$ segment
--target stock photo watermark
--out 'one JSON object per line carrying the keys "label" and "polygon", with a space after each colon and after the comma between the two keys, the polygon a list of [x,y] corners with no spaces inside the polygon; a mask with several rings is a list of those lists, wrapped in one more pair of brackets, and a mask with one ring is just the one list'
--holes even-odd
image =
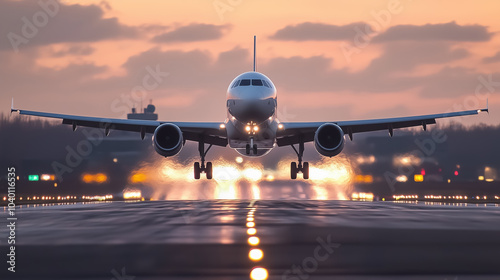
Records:
{"label": "stock photo watermark", "polygon": [[51,0],[43,1],[41,0],[37,2],[40,9],[33,14],[30,18],[23,16],[20,20],[22,24],[19,33],[11,32],[7,33],[7,37],[14,51],[18,54],[20,45],[25,45],[38,34],[40,30],[48,25],[50,21],[50,19],[55,17],[59,13],[60,9],[60,3],[56,0]]}
{"label": "stock photo watermark", "polygon": [[[477,77],[478,82],[473,95],[466,96],[461,103],[455,103],[449,111],[474,110],[478,109],[483,104],[485,103],[492,94],[496,92],[496,88],[500,87],[500,82],[493,81],[493,77],[490,73],[487,77],[481,75]],[[430,136],[424,139],[415,139],[414,142],[418,148],[408,154],[418,159],[416,162],[424,162],[425,159],[430,157],[435,154],[437,145],[445,143],[448,138],[446,132],[435,129],[431,131]],[[398,173],[387,171],[383,174],[389,187],[394,194],[395,191],[395,185],[397,182],[397,178],[402,175],[407,176],[413,175],[416,169],[415,163],[413,161],[411,165],[398,167]],[[462,118],[465,116],[461,116],[458,118]]]}
{"label": "stock photo watermark", "polygon": [[[50,164],[58,180],[62,181],[64,174],[73,172],[83,161],[86,157],[90,156],[94,149],[102,143],[104,139],[114,127],[111,120],[107,119],[101,119],[99,128],[86,128],[82,129],[82,133],[86,137],[78,142],[75,148],[68,145],[65,148],[67,152],[64,162],[54,161]],[[148,92],[158,88],[170,74],[161,70],[159,63],[154,68],[150,66],[145,67],[146,74],[143,76],[141,85],[133,87],[128,94],[123,94],[111,102],[110,107],[112,112],[120,114],[120,118],[124,118],[130,110],[137,103],[142,103],[146,98]],[[73,128],[76,129],[76,124]]]}
{"label": "stock photo watermark", "polygon": [[352,60],[351,55],[361,53],[362,49],[366,48],[370,44],[371,40],[389,26],[394,15],[398,15],[402,12],[404,8],[400,0],[389,0],[385,9],[373,10],[370,13],[372,20],[369,20],[366,24],[364,30],[362,30],[357,26],[354,27],[355,34],[351,43],[344,42],[340,44],[340,48],[344,56],[349,64]]}
{"label": "stock photo watermark", "polygon": [[318,268],[321,262],[325,261],[334,253],[335,249],[339,248],[341,244],[331,242],[331,235],[327,235],[326,242],[323,238],[319,237],[316,240],[318,244],[313,251],[313,255],[305,258],[302,260],[301,264],[297,265],[295,264],[291,266],[291,269],[286,270],[282,275],[281,279],[286,280],[301,280],[308,279],[310,275],[315,272]]}
{"label": "stock photo watermark", "polygon": [[228,12],[232,12],[236,9],[235,8],[242,4],[244,0],[216,0],[212,2],[212,4],[220,20],[223,21],[224,19],[224,15]]}
{"label": "stock photo watermark", "polygon": [[134,280],[135,278],[135,276],[131,276],[126,274],[126,270],[125,267],[122,267],[121,271],[121,275],[116,269],[112,269],[111,272],[114,277],[110,279],[113,280]]}
{"label": "stock photo watermark", "polygon": [[7,239],[8,249],[7,258],[8,268],[7,268],[9,272],[15,272],[16,266],[16,229],[17,217],[15,217],[16,207],[16,171],[15,167],[8,167],[7,171],[8,197],[8,206],[7,211],[8,215],[7,220],[8,235]]}

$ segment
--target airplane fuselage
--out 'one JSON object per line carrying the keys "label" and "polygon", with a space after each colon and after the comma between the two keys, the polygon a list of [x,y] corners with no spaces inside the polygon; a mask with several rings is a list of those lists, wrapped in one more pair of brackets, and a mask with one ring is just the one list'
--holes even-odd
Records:
{"label": "airplane fuselage", "polygon": [[263,74],[258,72],[246,72],[236,77],[228,87],[226,104],[227,108],[227,114],[226,127],[228,142],[229,146],[244,156],[261,156],[266,154],[275,146],[276,140],[276,133],[279,128],[279,122],[277,119],[277,91],[271,80]]}

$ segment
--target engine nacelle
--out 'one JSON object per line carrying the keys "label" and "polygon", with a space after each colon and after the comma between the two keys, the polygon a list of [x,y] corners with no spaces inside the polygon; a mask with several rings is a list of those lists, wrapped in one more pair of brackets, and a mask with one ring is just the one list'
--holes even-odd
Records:
{"label": "engine nacelle", "polygon": [[182,148],[183,144],[183,136],[182,132],[179,127],[174,124],[169,123],[165,123],[157,127],[154,132],[153,139],[153,144],[155,149],[157,153],[163,156],[168,157],[173,156],[179,153]]}
{"label": "engine nacelle", "polygon": [[344,145],[344,134],[342,128],[335,124],[331,123],[325,123],[318,128],[315,133],[314,140],[315,148],[321,155],[331,157],[338,155],[343,149]]}

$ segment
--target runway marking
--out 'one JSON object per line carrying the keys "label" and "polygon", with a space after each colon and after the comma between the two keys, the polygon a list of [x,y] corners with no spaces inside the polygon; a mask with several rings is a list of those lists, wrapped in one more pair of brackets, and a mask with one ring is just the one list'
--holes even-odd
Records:
{"label": "runway marking", "polygon": [[[247,223],[246,221],[247,233],[249,236],[247,241],[250,248],[248,255],[249,259],[255,263],[259,263],[263,259],[265,254],[262,249],[258,248],[260,241],[259,237],[257,237],[257,232],[256,228],[257,224],[256,222],[255,213],[258,208],[254,206],[257,200],[253,199],[248,206],[249,209],[246,217]],[[250,273],[249,272],[250,279],[259,280],[263,280],[267,279],[269,274],[266,268],[258,266],[254,266],[256,267],[252,267]]]}
{"label": "runway marking", "polygon": [[257,201],[256,199],[252,199],[250,202],[250,204],[246,207],[253,207],[254,205]]}

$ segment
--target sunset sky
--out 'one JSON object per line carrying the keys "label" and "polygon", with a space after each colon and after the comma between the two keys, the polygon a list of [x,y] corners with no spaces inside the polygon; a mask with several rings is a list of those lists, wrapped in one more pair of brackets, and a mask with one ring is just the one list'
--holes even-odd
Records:
{"label": "sunset sky", "polygon": [[228,84],[239,74],[252,69],[253,35],[257,36],[257,70],[272,79],[278,90],[278,115],[282,121],[332,121],[428,114],[485,107],[488,96],[491,113],[457,120],[466,124],[500,124],[500,36],[500,1],[453,1],[401,0],[364,1],[228,0],[140,1],[128,0],[106,1],[41,1],[0,1],[0,112],[8,113],[12,96],[18,108],[59,113],[121,118],[135,105],[147,104],[151,98],[162,121],[222,121],[226,118],[225,95]]}

